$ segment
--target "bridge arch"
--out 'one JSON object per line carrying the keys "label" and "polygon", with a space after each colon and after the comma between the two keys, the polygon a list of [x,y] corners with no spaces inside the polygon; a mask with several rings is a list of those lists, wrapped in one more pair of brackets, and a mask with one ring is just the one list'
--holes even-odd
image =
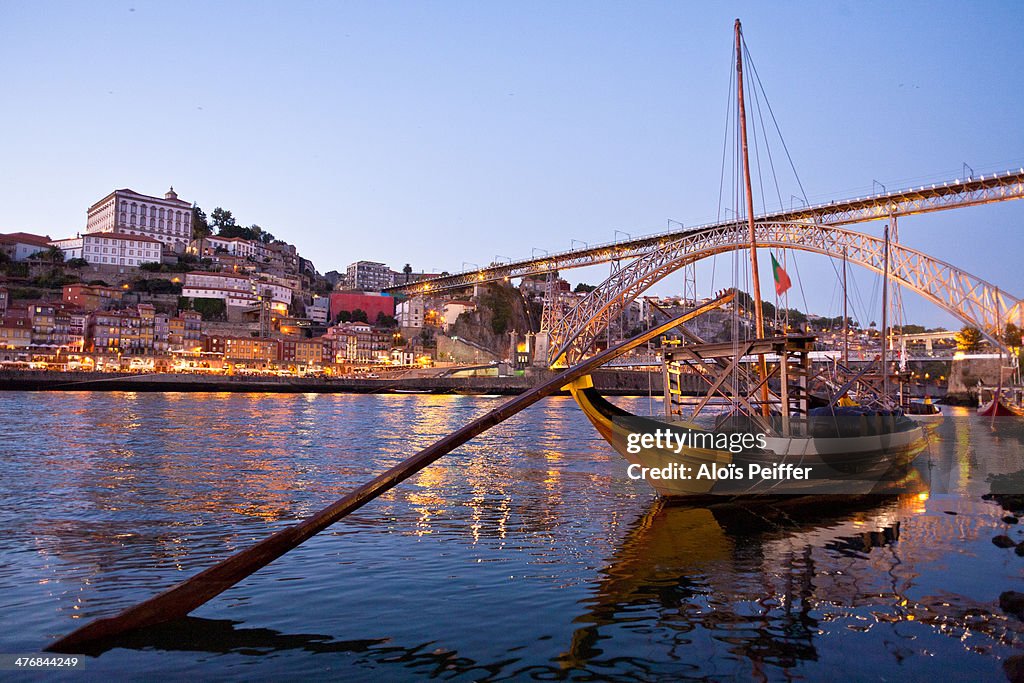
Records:
{"label": "bridge arch", "polygon": [[[717,254],[749,248],[749,236],[744,223],[695,231],[675,240],[665,240],[615,272],[567,313],[551,331],[549,363],[553,364],[564,354],[571,364],[582,357],[611,319],[651,286],[671,273],[689,264]],[[889,273],[893,281],[922,296],[967,324],[977,327],[988,340],[1003,346],[993,335],[999,320],[1024,322],[1024,306],[1019,298],[1011,296],[990,283],[922,252],[896,243],[889,243]],[[841,228],[808,223],[765,222],[754,225],[758,248],[789,248],[842,258],[845,250],[847,260],[880,274],[884,271],[884,241],[880,238]]]}

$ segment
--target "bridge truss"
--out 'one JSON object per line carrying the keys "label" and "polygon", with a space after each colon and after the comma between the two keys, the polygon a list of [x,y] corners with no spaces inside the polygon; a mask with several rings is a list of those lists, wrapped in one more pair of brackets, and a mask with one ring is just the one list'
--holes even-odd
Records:
{"label": "bridge truss", "polygon": [[[648,252],[617,271],[583,299],[552,329],[549,361],[554,362],[564,356],[571,363],[579,359],[593,344],[599,332],[631,302],[656,282],[683,266],[717,254],[749,248],[749,237],[742,223],[697,231]],[[889,273],[891,280],[921,295],[968,324],[978,327],[991,342],[1001,345],[996,336],[998,321],[1024,319],[1024,306],[1021,301],[988,282],[917,250],[889,242]],[[758,247],[790,248],[842,258],[880,274],[884,272],[884,241],[876,237],[837,227],[800,223],[761,222],[754,227]]]}
{"label": "bridge truss", "polygon": [[[517,261],[492,264],[488,267],[392,287],[384,291],[411,295],[431,295],[484,283],[541,274],[548,276],[543,326],[549,364],[577,361],[590,349],[599,333],[646,289],[672,272],[719,253],[750,248],[744,222],[730,221],[639,237]],[[755,219],[758,248],[792,248],[842,258],[881,274],[884,269],[884,241],[839,226],[878,220],[893,220],[899,217],[1024,198],[1024,168],[1011,171],[910,188],[763,215]],[[990,341],[1002,347],[997,331],[998,321],[1017,321],[1024,326],[1023,302],[988,282],[922,252],[891,241],[889,252],[889,273],[894,282],[916,292],[978,330]],[[629,261],[568,312],[552,309],[554,273],[560,270],[620,261]]]}

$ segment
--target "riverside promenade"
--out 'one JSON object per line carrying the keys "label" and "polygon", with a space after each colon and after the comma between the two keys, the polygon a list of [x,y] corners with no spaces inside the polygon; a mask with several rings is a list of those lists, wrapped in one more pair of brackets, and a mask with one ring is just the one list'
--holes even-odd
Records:
{"label": "riverside promenade", "polygon": [[[412,393],[488,395],[517,395],[542,382],[551,375],[550,370],[532,369],[522,376],[489,377],[448,377],[381,379],[347,378],[309,378],[247,375],[217,376],[175,373],[115,373],[0,370],[0,390],[59,391],[209,392],[332,393]],[[661,395],[661,373],[622,371],[599,371],[594,374],[595,385],[607,395],[646,395],[649,390]]]}

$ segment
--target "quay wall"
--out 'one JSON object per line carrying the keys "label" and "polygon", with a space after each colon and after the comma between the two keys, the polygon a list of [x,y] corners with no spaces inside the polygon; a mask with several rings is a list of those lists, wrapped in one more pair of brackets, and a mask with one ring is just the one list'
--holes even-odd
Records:
{"label": "quay wall", "polygon": [[[161,374],[86,372],[64,372],[21,370],[0,370],[0,390],[59,391],[208,392],[335,393],[405,393],[409,392],[512,395],[522,393],[551,376],[551,370],[530,371],[524,376],[491,377],[372,379],[340,378],[303,378],[268,376],[215,376],[171,373]],[[608,395],[646,395],[648,391],[648,373],[624,371],[599,371],[594,374],[595,385]],[[661,391],[661,373],[651,374],[651,389],[658,395]]]}

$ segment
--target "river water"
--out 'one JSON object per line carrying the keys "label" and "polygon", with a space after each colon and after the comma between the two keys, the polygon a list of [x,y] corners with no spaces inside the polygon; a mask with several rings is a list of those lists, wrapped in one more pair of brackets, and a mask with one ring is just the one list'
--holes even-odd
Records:
{"label": "river water", "polygon": [[[500,425],[195,611],[189,619],[116,642],[67,678],[149,677],[158,672],[168,678],[406,680],[546,680],[817,679],[837,675],[858,680],[1001,680],[1003,660],[1023,651],[1024,626],[997,607],[1000,592],[1024,589],[1024,558],[991,543],[997,533],[1024,541],[1021,525],[1008,525],[999,506],[981,499],[994,475],[1024,471],[1024,428],[963,415],[943,423],[919,463],[920,483],[914,493],[853,505],[827,501],[812,509],[755,506],[731,510],[662,506],[646,484],[628,479],[624,462],[600,439],[570,398],[550,398]],[[462,396],[70,393],[0,392],[0,653],[30,654],[91,619],[116,613],[301,518],[506,399]],[[645,414],[645,399],[617,399],[625,407]]]}

